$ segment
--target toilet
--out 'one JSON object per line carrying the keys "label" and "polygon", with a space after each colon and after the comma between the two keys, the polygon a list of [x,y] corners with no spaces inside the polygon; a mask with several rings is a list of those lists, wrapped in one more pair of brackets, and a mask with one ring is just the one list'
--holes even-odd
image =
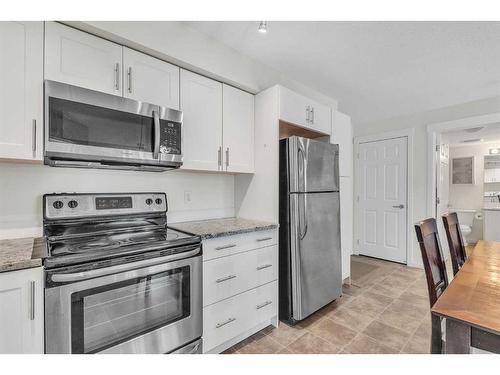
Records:
{"label": "toilet", "polygon": [[467,240],[468,236],[472,233],[472,229],[473,223],[475,218],[479,220],[482,219],[482,214],[476,210],[470,209],[450,209],[450,212],[457,212],[458,220],[460,224],[460,228],[464,242],[464,245],[467,245]]}

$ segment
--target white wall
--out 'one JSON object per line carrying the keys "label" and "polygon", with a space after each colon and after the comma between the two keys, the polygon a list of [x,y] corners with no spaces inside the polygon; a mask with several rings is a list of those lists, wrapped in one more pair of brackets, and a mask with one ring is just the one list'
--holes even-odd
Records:
{"label": "white wall", "polygon": [[[412,128],[414,129],[414,153],[413,157],[414,163],[413,169],[414,171],[413,190],[414,194],[413,201],[413,222],[409,224],[413,227],[413,223],[426,217],[427,213],[427,195],[426,191],[427,185],[427,135],[426,126],[429,124],[459,119],[472,116],[496,112],[500,112],[500,96],[477,101],[464,103],[458,105],[436,109],[431,111],[423,112],[380,121],[358,124],[354,123],[354,137],[376,134],[391,131]],[[409,239],[410,246],[409,250],[408,265],[421,266],[421,257],[415,235]],[[411,233],[414,233],[413,228]]]}
{"label": "white wall", "polygon": [[[37,235],[42,224],[42,195],[46,193],[61,192],[148,192],[156,191],[166,192],[169,206],[168,221],[172,222],[217,217],[234,216],[234,176],[230,175],[185,172],[178,170],[159,173],[147,172],[60,168],[31,164],[0,163],[0,237],[6,238],[18,235],[22,236]],[[184,191],[191,191],[191,202],[184,203]]]}
{"label": "white wall", "polygon": [[282,73],[243,54],[188,26],[182,22],[164,21],[98,21],[76,22],[64,21],[69,25],[84,30],[159,58],[193,71],[235,86],[253,93],[257,93],[276,84],[280,84],[329,106],[336,109],[337,101],[309,87],[300,81],[302,77],[286,77]]}

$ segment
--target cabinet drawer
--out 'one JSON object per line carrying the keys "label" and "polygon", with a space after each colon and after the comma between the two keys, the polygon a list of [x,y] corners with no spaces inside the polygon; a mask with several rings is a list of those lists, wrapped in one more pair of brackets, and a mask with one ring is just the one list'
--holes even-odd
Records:
{"label": "cabinet drawer", "polygon": [[276,245],[278,242],[278,237],[276,228],[271,230],[267,230],[229,236],[206,240],[203,241],[203,259],[204,261],[238,253],[267,246]]}
{"label": "cabinet drawer", "polygon": [[203,267],[203,305],[206,306],[277,279],[277,245],[259,249],[233,255],[204,262]]}
{"label": "cabinet drawer", "polygon": [[203,308],[203,341],[204,353],[239,335],[250,329],[260,323],[277,315],[277,281],[275,281],[225,300]]}

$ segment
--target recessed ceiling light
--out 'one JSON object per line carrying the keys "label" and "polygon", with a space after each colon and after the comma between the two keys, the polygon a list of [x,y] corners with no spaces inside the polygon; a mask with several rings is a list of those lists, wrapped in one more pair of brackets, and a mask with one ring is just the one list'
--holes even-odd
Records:
{"label": "recessed ceiling light", "polygon": [[489,153],[492,154],[497,154],[499,153],[499,149],[497,148],[493,148],[489,150]]}
{"label": "recessed ceiling light", "polygon": [[260,21],[259,28],[258,27],[258,32],[263,33],[263,34],[267,33],[267,22],[265,21]]}

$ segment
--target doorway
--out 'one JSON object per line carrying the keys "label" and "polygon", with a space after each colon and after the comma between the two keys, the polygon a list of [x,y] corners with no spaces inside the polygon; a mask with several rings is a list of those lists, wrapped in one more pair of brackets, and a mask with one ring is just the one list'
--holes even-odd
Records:
{"label": "doorway", "polygon": [[408,136],[397,137],[365,141],[360,141],[358,145],[357,161],[358,165],[357,172],[358,179],[357,202],[357,242],[359,254],[407,264],[408,218]]}

